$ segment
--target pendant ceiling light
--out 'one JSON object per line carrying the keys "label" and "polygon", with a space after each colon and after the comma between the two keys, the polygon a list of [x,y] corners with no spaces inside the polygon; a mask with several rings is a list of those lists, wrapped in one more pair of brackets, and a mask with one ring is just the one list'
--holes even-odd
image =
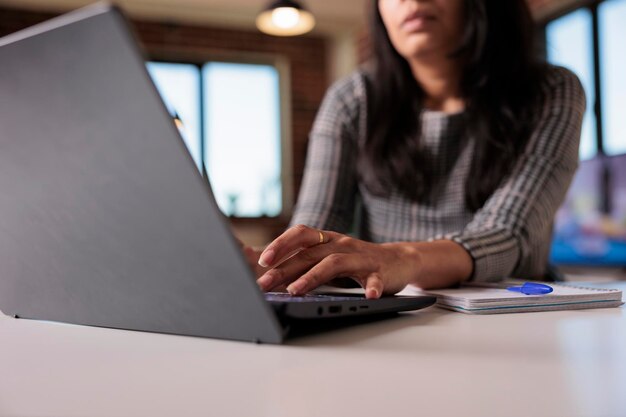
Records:
{"label": "pendant ceiling light", "polygon": [[277,1],[272,1],[258,16],[256,20],[256,24],[259,30],[267,34],[278,36],[294,36],[303,34],[309,32],[315,25],[315,20],[312,14],[301,6],[298,2],[290,0],[279,0]]}

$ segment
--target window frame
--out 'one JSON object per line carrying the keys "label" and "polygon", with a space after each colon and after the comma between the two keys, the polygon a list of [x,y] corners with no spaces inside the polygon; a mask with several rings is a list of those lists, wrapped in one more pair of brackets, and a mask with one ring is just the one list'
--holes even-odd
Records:
{"label": "window frame", "polygon": [[607,157],[604,147],[603,113],[602,102],[602,83],[600,53],[599,20],[598,9],[600,4],[607,0],[593,0],[570,5],[548,15],[539,22],[540,34],[543,48],[542,51],[544,57],[547,61],[547,27],[551,22],[571,13],[581,9],[588,9],[592,17],[592,23],[593,71],[593,87],[595,91],[593,107],[593,116],[595,120],[596,148],[596,157]]}
{"label": "window frame", "polygon": [[569,5],[547,15],[538,22],[539,37],[542,41],[542,51],[544,59],[547,61],[547,25],[553,21],[578,10],[583,9],[588,9],[592,17],[592,30],[593,64],[594,78],[593,87],[595,91],[593,107],[593,117],[595,118],[596,142],[596,155],[592,157],[602,159],[602,169],[600,189],[601,200],[600,205],[600,211],[605,214],[611,212],[611,191],[612,173],[609,168],[608,159],[612,157],[606,154],[604,146],[604,130],[602,86],[602,65],[600,53],[600,33],[599,8],[601,4],[608,0],[588,0],[579,3],[574,2]]}
{"label": "window frame", "polygon": [[240,217],[235,215],[228,216],[230,219],[240,222],[253,222],[259,219],[275,220],[281,224],[291,217],[294,203],[293,183],[291,107],[291,79],[288,59],[282,56],[275,55],[248,53],[201,53],[173,51],[163,51],[155,53],[146,53],[146,62],[179,64],[192,65],[197,68],[200,75],[199,79],[200,97],[199,109],[200,115],[200,150],[201,172],[203,179],[209,182],[205,162],[206,137],[205,133],[204,102],[204,80],[202,76],[202,69],[204,65],[211,63],[227,63],[261,65],[268,65],[274,67],[278,73],[279,82],[280,154],[281,203],[282,205],[280,213],[276,216]]}

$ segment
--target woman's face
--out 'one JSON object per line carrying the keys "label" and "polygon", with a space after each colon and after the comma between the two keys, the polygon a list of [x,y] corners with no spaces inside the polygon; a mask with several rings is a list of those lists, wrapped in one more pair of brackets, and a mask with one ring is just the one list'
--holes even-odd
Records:
{"label": "woman's face", "polygon": [[463,6],[464,0],[378,0],[378,5],[381,16],[392,44],[399,54],[409,61],[424,58],[437,54],[447,55],[455,50],[459,46],[463,30]]}

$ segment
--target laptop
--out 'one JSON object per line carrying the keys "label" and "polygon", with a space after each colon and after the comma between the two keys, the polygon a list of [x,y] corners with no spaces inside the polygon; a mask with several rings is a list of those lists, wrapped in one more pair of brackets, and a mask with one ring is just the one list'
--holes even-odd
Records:
{"label": "laptop", "polygon": [[199,172],[147,72],[142,54],[122,12],[107,4],[96,4],[51,20],[0,39],[0,195],[0,311],[13,317],[48,320],[93,326],[280,344],[298,324],[323,320],[421,309],[434,303],[434,297],[389,297],[369,301],[360,296],[314,295],[294,297],[284,294],[263,294],[211,192],[210,185]]}

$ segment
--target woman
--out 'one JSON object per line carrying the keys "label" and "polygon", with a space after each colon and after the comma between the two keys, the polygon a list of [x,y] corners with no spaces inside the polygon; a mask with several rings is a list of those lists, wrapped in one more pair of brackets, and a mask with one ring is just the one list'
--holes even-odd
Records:
{"label": "woman", "polygon": [[[577,166],[580,131],[585,104],[583,88],[572,72],[541,63],[534,56],[532,19],[524,0],[377,0],[372,2],[373,69],[358,71],[335,84],[326,95],[311,134],[304,179],[291,228],[267,246],[261,254],[247,250],[249,257],[267,269],[257,282],[264,291],[286,286],[290,294],[303,294],[336,277],[350,277],[364,287],[367,298],[400,292],[408,283],[423,288],[447,287],[466,280],[487,281],[512,276],[540,279],[546,272],[553,217],[562,200]],[[360,240],[343,234],[350,230],[357,200],[362,202]]]}

